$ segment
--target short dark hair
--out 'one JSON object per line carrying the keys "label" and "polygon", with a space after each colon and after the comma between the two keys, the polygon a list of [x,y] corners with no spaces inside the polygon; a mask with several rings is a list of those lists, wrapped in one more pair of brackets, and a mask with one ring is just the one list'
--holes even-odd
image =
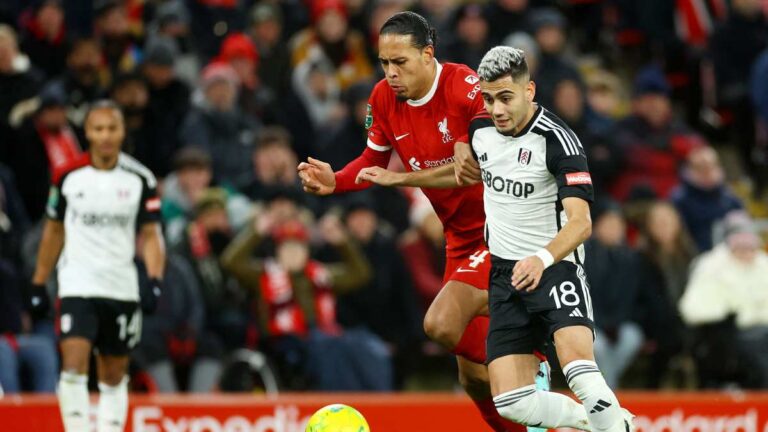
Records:
{"label": "short dark hair", "polygon": [[110,99],[102,99],[97,101],[90,105],[86,114],[83,124],[87,123],[90,116],[94,111],[105,109],[109,109],[115,111],[120,114],[121,118],[123,115],[122,110],[117,103]]}
{"label": "short dark hair", "polygon": [[385,22],[380,31],[379,35],[391,34],[404,35],[408,35],[412,36],[412,45],[419,49],[422,49],[428,46],[436,46],[437,39],[436,30],[430,26],[427,20],[422,16],[414,12],[407,11],[397,13],[392,16]]}
{"label": "short dark hair", "polygon": [[266,126],[258,135],[256,145],[256,150],[275,145],[284,147],[291,148],[292,136],[288,130],[281,126]]}
{"label": "short dark hair", "polygon": [[477,71],[478,75],[480,79],[487,82],[496,80],[509,75],[516,81],[520,78],[525,77],[529,77],[529,71],[523,50],[507,46],[497,46],[488,51],[482,59]]}

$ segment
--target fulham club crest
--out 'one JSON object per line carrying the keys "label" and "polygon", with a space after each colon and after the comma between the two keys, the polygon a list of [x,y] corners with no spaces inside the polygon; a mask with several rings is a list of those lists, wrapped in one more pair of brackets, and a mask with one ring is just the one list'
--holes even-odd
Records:
{"label": "fulham club crest", "polygon": [[519,150],[518,157],[518,161],[520,165],[524,165],[524,166],[529,164],[531,160],[531,150],[522,148]]}

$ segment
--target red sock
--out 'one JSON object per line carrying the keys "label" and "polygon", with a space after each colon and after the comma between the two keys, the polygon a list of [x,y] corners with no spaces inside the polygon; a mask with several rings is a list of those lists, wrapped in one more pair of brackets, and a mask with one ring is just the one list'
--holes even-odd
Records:
{"label": "red sock", "polygon": [[496,432],[526,432],[527,428],[522,425],[514,423],[500,416],[492,399],[480,400],[482,401],[472,400],[477,407],[486,423]]}
{"label": "red sock", "polygon": [[470,321],[465,330],[459,342],[452,352],[478,364],[484,364],[486,360],[486,341],[490,319],[486,316],[477,316]]}

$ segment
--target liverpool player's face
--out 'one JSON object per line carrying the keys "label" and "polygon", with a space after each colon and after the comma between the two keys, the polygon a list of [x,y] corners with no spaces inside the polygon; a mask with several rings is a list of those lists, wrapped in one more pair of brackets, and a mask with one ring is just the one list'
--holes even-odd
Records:
{"label": "liverpool player's face", "polygon": [[122,115],[119,111],[109,108],[105,108],[92,111],[86,120],[86,135],[95,156],[105,159],[109,159],[115,157],[119,154],[125,133]]}
{"label": "liverpool player's face", "polygon": [[488,82],[480,80],[480,84],[486,110],[491,116],[497,130],[504,134],[514,134],[524,127],[529,113],[532,109],[532,103],[534,91],[534,84],[526,78],[515,80],[509,75],[493,81]]}
{"label": "liverpool player's face", "polygon": [[430,70],[430,66],[433,62],[433,51],[431,45],[421,50],[413,45],[413,37],[409,35],[385,34],[379,38],[379,60],[382,66],[387,81],[399,100],[418,99],[425,96],[432,84]]}

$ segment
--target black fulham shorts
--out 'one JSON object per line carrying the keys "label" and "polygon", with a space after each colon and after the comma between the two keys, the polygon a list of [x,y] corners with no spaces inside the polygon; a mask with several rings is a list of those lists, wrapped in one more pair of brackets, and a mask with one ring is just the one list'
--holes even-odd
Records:
{"label": "black fulham shorts", "polygon": [[142,317],[138,302],[122,301],[103,298],[65,297],[60,299],[57,327],[60,340],[72,337],[81,337],[87,339],[93,344],[97,354],[115,356],[125,356],[139,343],[141,335]]}
{"label": "black fulham shorts", "polygon": [[487,342],[487,363],[504,356],[514,354],[530,354],[547,342],[551,341],[554,333],[564,327],[582,325],[594,330],[594,326],[591,299],[585,273],[582,266],[568,261],[561,261],[544,270],[539,286],[535,290],[528,292],[515,290],[511,284],[512,271],[517,261],[506,260],[493,256],[489,290],[490,321]]}

